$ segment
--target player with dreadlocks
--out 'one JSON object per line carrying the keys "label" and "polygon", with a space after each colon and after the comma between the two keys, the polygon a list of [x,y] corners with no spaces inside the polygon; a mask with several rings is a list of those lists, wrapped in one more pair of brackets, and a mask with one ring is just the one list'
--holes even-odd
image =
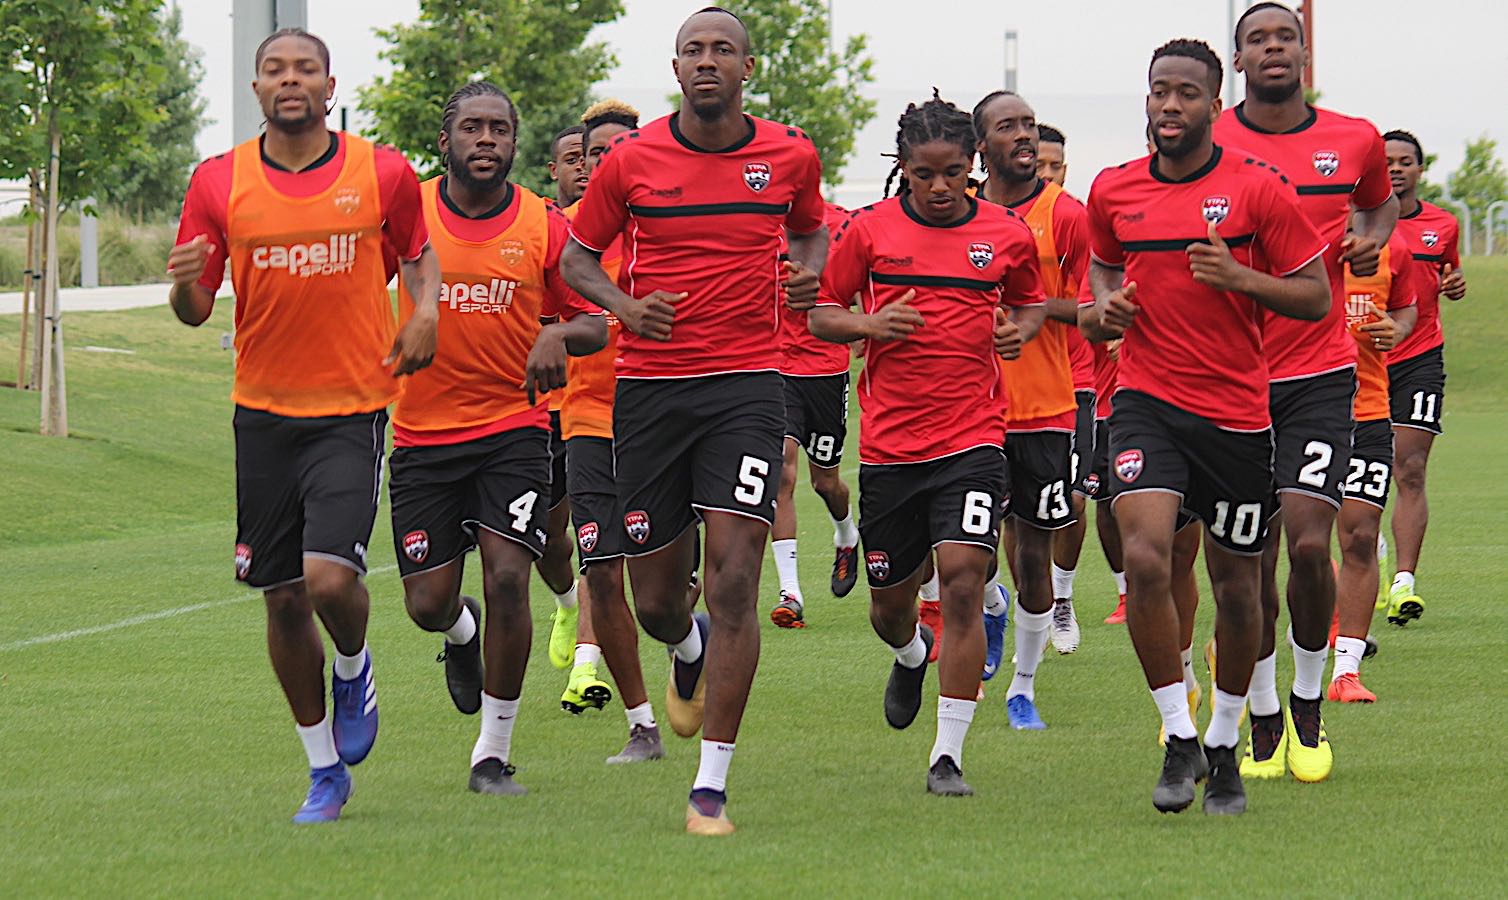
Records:
{"label": "player with dreadlocks", "polygon": [[928,791],[941,795],[971,795],[961,769],[963,743],[974,713],[986,649],[979,604],[999,540],[1001,507],[1007,493],[1005,401],[999,360],[1016,358],[1042,325],[1045,301],[1034,241],[1022,218],[1005,207],[977,200],[967,192],[976,146],[972,117],[935,94],[929,102],[909,105],[898,121],[897,160],[886,189],[899,178],[897,196],[856,212],[835,235],[818,305],[808,316],[812,334],[833,342],[866,341],[865,365],[858,389],[861,407],[860,530],[871,596],[870,623],[895,655],[884,699],[885,720],[894,728],[907,728],[919,712],[933,631],[918,621],[917,598],[927,556],[935,549],[948,639],[941,653],[936,739],[929,760]]}

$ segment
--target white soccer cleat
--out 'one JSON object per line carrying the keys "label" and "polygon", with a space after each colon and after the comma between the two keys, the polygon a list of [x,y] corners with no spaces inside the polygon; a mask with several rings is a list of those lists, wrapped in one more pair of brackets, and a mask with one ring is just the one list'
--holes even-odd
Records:
{"label": "white soccer cleat", "polygon": [[1073,608],[1071,599],[1056,600],[1052,612],[1050,639],[1053,647],[1062,655],[1071,654],[1077,650],[1080,640],[1080,630]]}

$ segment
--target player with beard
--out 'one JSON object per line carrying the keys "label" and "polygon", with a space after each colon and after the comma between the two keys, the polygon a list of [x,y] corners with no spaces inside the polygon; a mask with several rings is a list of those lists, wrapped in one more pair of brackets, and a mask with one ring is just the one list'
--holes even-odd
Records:
{"label": "player with beard", "polygon": [[[1300,78],[1308,53],[1298,15],[1282,4],[1266,2],[1251,6],[1236,23],[1235,68],[1245,74],[1245,101],[1223,114],[1216,125],[1215,139],[1275,165],[1297,191],[1304,214],[1330,244],[1325,260],[1332,301],[1330,313],[1317,325],[1264,312],[1263,337],[1270,365],[1272,418],[1276,439],[1274,471],[1280,502],[1279,525],[1269,530],[1263,569],[1264,632],[1251,694],[1251,737],[1241,764],[1244,776],[1276,779],[1290,769],[1298,780],[1313,782],[1328,778],[1334,759],[1321,717],[1322,684],[1336,593],[1331,551],[1333,526],[1341,504],[1352,444],[1356,346],[1346,326],[1344,264],[1359,276],[1371,276],[1397,219],[1398,203],[1390,191],[1382,139],[1371,123],[1306,104]],[[1287,599],[1295,674],[1288,705],[1279,703],[1275,667],[1275,644],[1278,609],[1277,559],[1285,530],[1289,568]]]}
{"label": "player with beard", "polygon": [[[378,728],[377,701],[366,637],[369,597],[361,580],[379,493],[388,404],[398,396],[401,378],[427,366],[435,353],[439,272],[420,210],[418,182],[400,153],[324,127],[335,85],[325,42],[297,28],[271,34],[256,50],[254,89],[266,120],[266,133],[198,166],[191,180],[168,270],[174,281],[169,300],[178,319],[196,327],[209,318],[228,262],[235,290],[236,360],[233,391],[237,486],[236,578],[265,594],[268,654],[293,714],[311,768],[308,794],[294,822],[334,822],[352,792],[348,767],[369,754]],[[392,248],[405,285],[417,302],[402,329],[396,329],[387,287],[383,242]],[[323,677],[324,654],[316,613],[334,643],[333,715],[327,715]]]}
{"label": "player with beard", "polygon": [[[572,286],[621,320],[613,426],[615,471],[634,600],[642,627],[672,651],[666,710],[674,731],[689,738],[704,728],[700,765],[687,806],[686,829],[693,834],[726,835],[734,830],[726,815],[728,766],[758,660],[758,580],[778,485],[785,417],[778,366],[778,304],[810,308],[827,252],[819,156],[801,130],[743,114],[743,87],[755,64],[744,23],[725,9],[710,6],[689,17],[677,33],[673,69],[683,92],[679,111],[617,138],[597,165],[561,265]],[[685,590],[699,518],[705,527],[704,597],[710,617],[693,613]],[[604,270],[600,257],[621,234],[629,265],[617,281]],[[779,261],[783,235],[790,260]]]}
{"label": "player with beard", "polygon": [[[409,615],[423,630],[443,633],[447,683],[455,706],[466,715],[482,711],[480,734],[471,754],[469,790],[498,796],[526,793],[514,780],[510,750],[532,633],[528,591],[530,564],[543,554],[550,479],[549,416],[542,394],[565,386],[567,356],[595,352],[607,341],[605,321],[564,283],[557,267],[569,234],[565,218],[551,202],[510,181],[518,124],[517,110],[503,90],[488,82],[471,82],[455,92],[445,106],[437,144],[447,172],[421,185],[426,220],[443,272],[437,363],[409,380],[395,410],[390,493],[394,537]],[[473,546],[480,549],[486,610],[484,635],[476,601],[459,597],[465,556]],[[410,316],[413,302],[401,292],[401,313]]]}
{"label": "player with beard", "polygon": [[1391,413],[1396,444],[1396,459],[1393,474],[1399,492],[1392,520],[1396,572],[1387,603],[1387,621],[1401,626],[1423,614],[1424,604],[1416,589],[1415,579],[1428,519],[1426,469],[1433,441],[1442,431],[1445,377],[1439,296],[1455,301],[1465,298],[1466,285],[1459,257],[1457,220],[1453,214],[1418,198],[1417,187],[1425,157],[1416,137],[1407,131],[1389,131],[1385,143],[1391,186],[1400,203],[1399,231],[1405,239],[1417,265],[1418,321],[1411,335],[1388,354]]}
{"label": "player with beard", "polygon": [[[1181,812],[1194,800],[1195,784],[1208,775],[1203,808],[1211,814],[1240,814],[1247,804],[1235,755],[1240,720],[1262,630],[1260,598],[1262,532],[1273,504],[1267,366],[1258,311],[1265,308],[1284,316],[1320,320],[1332,305],[1321,256],[1327,245],[1302,215],[1292,191],[1268,164],[1214,144],[1210,128],[1220,109],[1221,62],[1202,41],[1174,40],[1153,53],[1146,106],[1157,153],[1101,172],[1090,193],[1091,281],[1097,308],[1084,319],[1086,335],[1095,341],[1124,337],[1110,427],[1110,479],[1128,579],[1127,625],[1167,734],[1162,774],[1153,793],[1154,806],[1162,812]],[[1205,522],[1207,562],[1217,605],[1216,631],[1222,655],[1203,753],[1192,722],[1180,662],[1180,615],[1172,595],[1174,539],[1182,517],[1191,515]]]}
{"label": "player with beard", "polygon": [[[1061,653],[1077,649],[1078,627],[1069,600],[1055,607],[1051,568],[1054,532],[1074,523],[1072,508],[1074,434],[1078,409],[1069,352],[1069,331],[1076,331],[1080,304],[1077,286],[1088,269],[1088,247],[1083,203],[1037,175],[1037,125],[1032,107],[1015,93],[1000,91],[986,96],[973,108],[973,125],[989,176],[978,191],[979,198],[1011,209],[1028,225],[1034,237],[1046,298],[1046,319],[1034,340],[1024,346],[1019,358],[1002,363],[1003,388],[1007,398],[1009,501],[1001,538],[1018,589],[1014,613],[1015,671],[1006,699],[1011,727],[1035,731],[1045,727],[1035,705],[1035,674],[1052,631]],[[986,603],[998,599],[987,589]],[[985,678],[995,673],[986,665]]]}

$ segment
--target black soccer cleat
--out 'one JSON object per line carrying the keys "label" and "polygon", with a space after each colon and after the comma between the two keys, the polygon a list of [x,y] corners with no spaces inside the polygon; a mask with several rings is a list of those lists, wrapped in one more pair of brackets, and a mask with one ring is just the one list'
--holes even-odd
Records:
{"label": "black soccer cleat", "polygon": [[[884,709],[887,723],[897,729],[905,729],[914,721],[921,707],[923,684],[928,666],[925,660],[917,668],[906,668],[896,661],[893,666],[884,695]],[[933,633],[929,626],[922,624],[918,629],[929,656],[934,642]]]}
{"label": "black soccer cleat", "polygon": [[446,641],[441,653],[436,657],[436,662],[444,662],[447,687],[454,704],[459,711],[467,715],[477,714],[481,706],[481,695],[483,687],[483,665],[481,652],[482,622],[480,604],[474,597],[462,596],[462,603],[472,613],[476,626],[476,631],[471,640],[463,645],[456,645]]}
{"label": "black soccer cleat", "polygon": [[1165,757],[1161,774],[1153,794],[1153,804],[1161,813],[1181,812],[1189,807],[1194,801],[1196,784],[1205,778],[1209,770],[1209,765],[1197,739],[1185,739],[1169,736],[1166,742]]}
{"label": "black soccer cleat", "polygon": [[1372,658],[1377,654],[1379,647],[1377,642],[1369,633],[1364,640],[1365,646],[1362,658],[1364,660]]}
{"label": "black soccer cleat", "polygon": [[831,578],[831,590],[833,595],[839,598],[846,597],[855,587],[857,579],[857,547],[837,547],[835,553]]}
{"label": "black soccer cleat", "polygon": [[468,789],[473,792],[495,795],[522,796],[527,794],[527,789],[512,780],[517,768],[494,757],[488,757],[472,767],[468,783]]}
{"label": "black soccer cleat", "polygon": [[927,789],[930,794],[941,796],[972,796],[973,790],[963,779],[961,770],[950,756],[943,755],[928,770]]}
{"label": "black soccer cleat", "polygon": [[1239,771],[1235,748],[1205,747],[1205,754],[1208,766],[1208,780],[1205,787],[1203,801],[1203,811],[1210,815],[1240,815],[1246,811],[1246,797]]}

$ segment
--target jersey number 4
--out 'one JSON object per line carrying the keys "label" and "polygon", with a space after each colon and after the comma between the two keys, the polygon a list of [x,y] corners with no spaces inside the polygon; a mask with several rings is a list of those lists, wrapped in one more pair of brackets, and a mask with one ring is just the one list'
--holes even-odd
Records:
{"label": "jersey number 4", "polygon": [[531,490],[520,496],[508,505],[508,512],[512,515],[511,528],[515,531],[521,533],[527,532],[538,497],[538,492]]}

